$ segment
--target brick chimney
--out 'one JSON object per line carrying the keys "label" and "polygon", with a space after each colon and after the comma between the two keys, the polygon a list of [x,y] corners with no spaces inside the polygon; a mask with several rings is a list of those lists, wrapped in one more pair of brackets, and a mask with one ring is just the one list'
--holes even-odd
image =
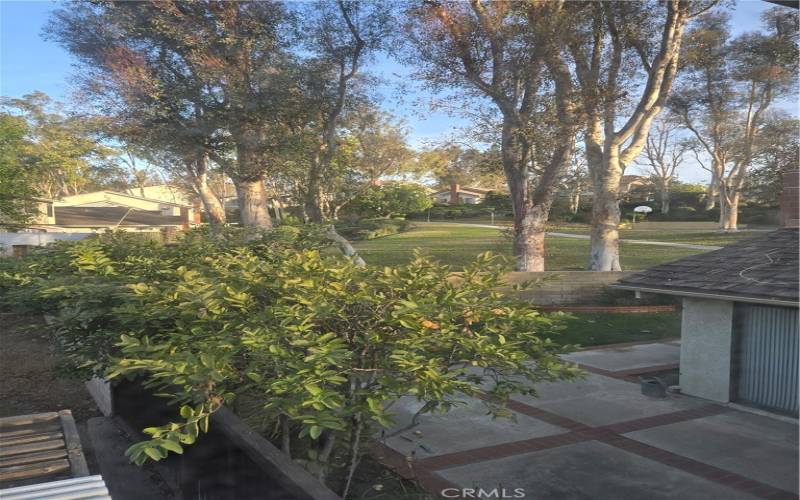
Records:
{"label": "brick chimney", "polygon": [[782,179],[783,189],[780,198],[780,218],[781,226],[785,227],[796,228],[800,227],[800,170],[793,170],[784,173]]}
{"label": "brick chimney", "polygon": [[449,204],[459,204],[460,201],[459,198],[460,185],[457,183],[451,183],[450,188],[450,195]]}

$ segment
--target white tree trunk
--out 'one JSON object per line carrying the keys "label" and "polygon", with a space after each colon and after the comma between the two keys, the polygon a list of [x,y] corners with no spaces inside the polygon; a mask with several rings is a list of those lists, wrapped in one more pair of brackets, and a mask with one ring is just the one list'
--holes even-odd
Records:
{"label": "white tree trunk", "polygon": [[[734,232],[738,231],[738,209],[740,198],[740,194],[736,192],[725,197],[725,201],[723,202],[723,197],[720,197],[721,212],[720,217],[720,229],[726,232]],[[724,203],[724,210],[722,210],[723,204]]]}
{"label": "white tree trunk", "polygon": [[592,165],[594,196],[592,210],[592,225],[590,239],[590,254],[587,269],[594,271],[621,271],[618,228],[620,221],[619,194],[622,169],[615,149],[602,156],[602,165]]}
{"label": "white tree trunk", "polygon": [[240,222],[242,226],[247,227],[273,228],[273,224],[269,214],[267,193],[262,179],[238,181],[236,185],[240,211]]}

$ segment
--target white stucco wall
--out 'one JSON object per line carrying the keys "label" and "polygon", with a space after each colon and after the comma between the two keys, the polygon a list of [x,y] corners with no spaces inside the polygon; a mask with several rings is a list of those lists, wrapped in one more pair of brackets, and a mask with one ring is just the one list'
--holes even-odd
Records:
{"label": "white stucco wall", "polygon": [[732,361],[732,345],[733,303],[728,301],[687,298],[683,298],[681,341],[680,378],[681,392],[687,394],[719,402],[729,402],[730,398],[731,365]]}

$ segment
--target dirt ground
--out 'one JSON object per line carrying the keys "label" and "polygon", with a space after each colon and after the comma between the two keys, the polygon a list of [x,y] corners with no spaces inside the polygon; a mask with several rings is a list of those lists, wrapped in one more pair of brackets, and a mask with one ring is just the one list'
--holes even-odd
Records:
{"label": "dirt ground", "polygon": [[66,409],[71,410],[76,422],[83,423],[90,418],[100,414],[81,380],[72,378],[61,369],[62,361],[56,350],[46,324],[39,318],[0,313],[0,403],[0,417],[55,411]]}

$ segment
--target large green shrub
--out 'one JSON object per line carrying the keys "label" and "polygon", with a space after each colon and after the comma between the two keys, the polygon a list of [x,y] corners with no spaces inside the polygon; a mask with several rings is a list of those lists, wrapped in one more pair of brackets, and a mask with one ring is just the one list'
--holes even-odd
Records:
{"label": "large green shrub", "polygon": [[485,254],[458,274],[419,255],[405,267],[358,267],[348,259],[319,252],[321,244],[308,229],[288,226],[259,238],[233,231],[216,235],[191,233],[173,246],[136,245],[117,235],[44,250],[61,264],[46,268],[37,256],[5,275],[26,291],[26,304],[58,313],[59,336],[75,362],[111,377],[135,375],[180,408],[176,422],[144,430],[153,438],[128,449],[134,462],[165,458],[169,452],[179,453],[209,427],[209,416],[224,404],[248,402],[259,422],[276,423],[263,429],[289,454],[331,485],[345,491],[367,440],[392,424],[391,402],[408,395],[423,403],[422,412],[448,411],[465,395],[484,394],[488,410],[496,416],[509,415],[503,404],[511,393],[534,394],[535,382],[575,377],[579,370],[556,357],[563,349],[550,339],[558,330],[557,316],[542,315],[523,303],[497,293],[507,269],[497,258]]}
{"label": "large green shrub", "polygon": [[432,206],[432,202],[424,188],[416,184],[388,183],[388,184],[371,186],[346,205],[343,210],[348,213],[355,214],[364,217],[381,217],[404,216],[410,213],[422,211]]}

